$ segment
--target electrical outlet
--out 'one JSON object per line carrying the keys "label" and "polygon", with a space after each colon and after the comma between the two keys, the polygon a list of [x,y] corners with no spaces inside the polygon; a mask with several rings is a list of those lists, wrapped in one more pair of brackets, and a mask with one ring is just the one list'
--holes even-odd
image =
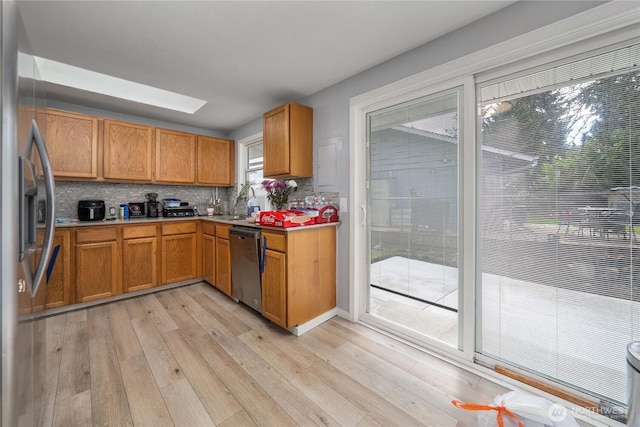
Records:
{"label": "electrical outlet", "polygon": [[109,207],[109,216],[115,216],[116,214],[115,207]]}
{"label": "electrical outlet", "polygon": [[339,201],[339,208],[340,212],[347,213],[348,211],[348,207],[347,198],[340,198]]}

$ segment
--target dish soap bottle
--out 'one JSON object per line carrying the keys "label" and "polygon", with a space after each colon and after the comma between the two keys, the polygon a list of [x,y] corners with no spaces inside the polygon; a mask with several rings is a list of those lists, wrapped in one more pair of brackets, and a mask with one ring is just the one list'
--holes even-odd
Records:
{"label": "dish soap bottle", "polygon": [[260,206],[258,200],[254,197],[256,196],[252,196],[247,202],[247,217],[251,217],[254,212],[257,214],[260,210]]}

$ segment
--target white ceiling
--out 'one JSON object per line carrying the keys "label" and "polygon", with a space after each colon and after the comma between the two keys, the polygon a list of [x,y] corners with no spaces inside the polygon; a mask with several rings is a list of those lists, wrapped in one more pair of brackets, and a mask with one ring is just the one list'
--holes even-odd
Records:
{"label": "white ceiling", "polygon": [[284,102],[303,98],[509,5],[514,1],[451,1],[444,1],[172,1],[17,1],[25,25],[33,55],[206,100],[207,104],[193,115],[186,114],[49,84],[47,90],[50,99],[228,133]]}

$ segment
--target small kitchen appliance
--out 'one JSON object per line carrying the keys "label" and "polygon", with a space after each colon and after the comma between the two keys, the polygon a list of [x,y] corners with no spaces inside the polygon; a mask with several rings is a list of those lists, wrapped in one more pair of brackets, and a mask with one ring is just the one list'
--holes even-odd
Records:
{"label": "small kitchen appliance", "polygon": [[130,217],[141,217],[145,216],[145,203],[142,203],[137,202],[133,203],[129,203],[129,211]]}
{"label": "small kitchen appliance", "polygon": [[78,219],[81,221],[94,221],[103,220],[105,217],[105,202],[102,200],[80,200],[78,203]]}
{"label": "small kitchen appliance", "polygon": [[188,206],[168,207],[165,206],[162,211],[162,217],[187,217],[196,216],[196,211],[192,206]]}
{"label": "small kitchen appliance", "polygon": [[147,217],[158,217],[159,212],[158,207],[159,203],[157,201],[158,194],[156,193],[146,193],[145,196],[147,200],[146,205],[146,211]]}

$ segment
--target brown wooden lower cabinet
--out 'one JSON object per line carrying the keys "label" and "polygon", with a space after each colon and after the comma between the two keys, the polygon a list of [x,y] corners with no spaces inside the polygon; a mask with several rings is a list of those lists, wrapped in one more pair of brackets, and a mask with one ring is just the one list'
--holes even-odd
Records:
{"label": "brown wooden lower cabinet", "polygon": [[158,250],[157,225],[134,225],[123,227],[123,244],[122,248],[123,262],[123,292],[128,292],[151,288],[158,285]]}
{"label": "brown wooden lower cabinet", "polygon": [[76,302],[85,302],[97,299],[109,297],[120,293],[122,280],[122,273],[120,245],[117,236],[117,230],[115,226],[109,227],[103,226],[76,230],[75,241],[75,268]]}
{"label": "brown wooden lower cabinet", "polygon": [[[51,272],[48,282],[44,278],[45,282],[41,286],[44,290],[43,294],[44,298],[36,298],[36,306],[33,310],[38,311],[55,308],[70,304],[74,301],[72,292],[71,271],[72,246],[71,243],[71,231],[67,230],[56,230],[54,234],[53,243],[53,248],[59,247],[55,263]],[[38,240],[40,246],[44,237],[44,230],[38,229]],[[41,249],[37,249],[35,257],[35,266],[39,261]]]}
{"label": "brown wooden lower cabinet", "polygon": [[263,316],[280,326],[286,327],[286,255],[285,253],[267,249],[265,255],[264,271],[262,275],[262,312]]}
{"label": "brown wooden lower cabinet", "polygon": [[215,224],[210,222],[202,222],[202,260],[203,278],[208,284],[215,285],[216,276],[215,272],[216,256]]}
{"label": "brown wooden lower cabinet", "polygon": [[268,231],[263,230],[262,235],[266,240],[267,249],[265,255],[264,271],[262,275],[262,301],[263,315],[278,325],[289,328],[303,324],[336,307],[336,227],[320,227],[288,232]]}
{"label": "brown wooden lower cabinet", "polygon": [[230,226],[225,224],[216,224],[216,256],[215,271],[216,275],[215,286],[224,293],[231,297],[232,289],[231,264],[230,247],[228,237],[228,230]]}
{"label": "brown wooden lower cabinet", "polygon": [[197,255],[197,226],[196,222],[176,222],[169,224],[162,224],[162,284],[172,283],[197,278]]}

